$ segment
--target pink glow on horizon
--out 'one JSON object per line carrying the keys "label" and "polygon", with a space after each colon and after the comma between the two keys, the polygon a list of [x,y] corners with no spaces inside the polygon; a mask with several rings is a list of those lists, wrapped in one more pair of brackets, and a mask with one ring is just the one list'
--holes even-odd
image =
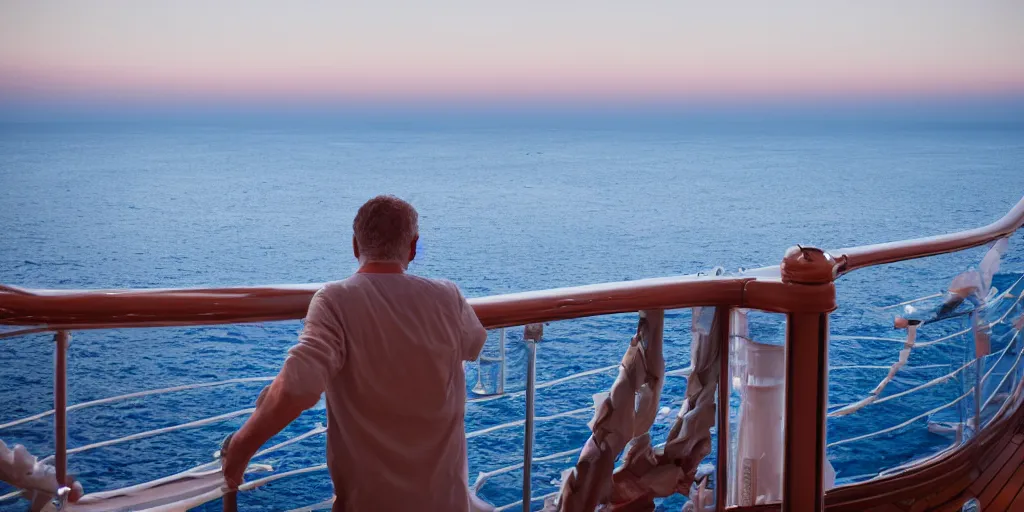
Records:
{"label": "pink glow on horizon", "polygon": [[86,99],[90,98],[268,100],[460,100],[542,99],[592,101],[624,99],[763,98],[777,97],[1024,94],[1024,2],[882,2],[838,3],[826,9],[805,0],[739,10],[679,2],[640,8],[597,6],[484,6],[474,2],[444,7],[343,7],[329,2],[315,9],[289,10],[271,2],[147,2],[53,3],[45,1],[9,3],[0,19],[0,99]]}
{"label": "pink glow on horizon", "polygon": [[877,76],[857,73],[801,74],[794,73],[760,74],[753,71],[723,71],[692,76],[678,72],[649,73],[643,76],[621,76],[614,73],[581,72],[560,76],[545,75],[540,78],[496,74],[415,74],[415,70],[350,77],[333,70],[305,72],[290,71],[285,77],[274,73],[236,72],[220,76],[203,73],[188,75],[174,71],[123,69],[54,69],[43,71],[8,67],[0,70],[0,89],[13,97],[32,98],[106,98],[119,96],[138,99],[206,99],[267,100],[297,98],[312,100],[448,100],[461,98],[471,100],[529,99],[604,100],[629,99],[676,100],[680,99],[817,97],[933,95],[971,95],[1024,93],[1024,73],[982,74],[970,71],[942,70],[909,74],[881,73]]}

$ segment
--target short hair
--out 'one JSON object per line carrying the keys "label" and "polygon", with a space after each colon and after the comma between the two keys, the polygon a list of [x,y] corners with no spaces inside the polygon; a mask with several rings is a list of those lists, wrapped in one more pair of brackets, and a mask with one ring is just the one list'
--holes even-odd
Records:
{"label": "short hair", "polygon": [[353,230],[360,254],[360,258],[369,261],[404,261],[408,259],[410,245],[418,233],[418,214],[411,204],[393,195],[380,195],[369,200],[360,207],[353,222]]}

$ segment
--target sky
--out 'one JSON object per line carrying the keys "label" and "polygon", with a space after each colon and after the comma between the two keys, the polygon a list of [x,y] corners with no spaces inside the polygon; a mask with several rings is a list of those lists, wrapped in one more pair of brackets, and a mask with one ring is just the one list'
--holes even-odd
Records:
{"label": "sky", "polygon": [[92,101],[337,102],[465,101],[590,101],[595,102],[733,100],[771,98],[1024,95],[1024,0],[784,1],[737,2],[644,1],[395,1],[121,0],[96,1],[0,0],[0,102]]}

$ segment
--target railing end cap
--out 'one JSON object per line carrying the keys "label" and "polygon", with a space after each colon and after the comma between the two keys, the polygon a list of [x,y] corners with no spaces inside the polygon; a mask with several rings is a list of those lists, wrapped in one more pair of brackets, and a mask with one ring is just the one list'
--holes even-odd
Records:
{"label": "railing end cap", "polygon": [[835,258],[830,254],[818,248],[796,245],[787,249],[780,266],[780,273],[783,282],[799,284],[827,284],[835,280],[839,266]]}

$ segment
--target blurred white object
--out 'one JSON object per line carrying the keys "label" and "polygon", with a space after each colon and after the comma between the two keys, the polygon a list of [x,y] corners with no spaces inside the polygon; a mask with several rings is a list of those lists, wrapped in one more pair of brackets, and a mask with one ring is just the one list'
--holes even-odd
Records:
{"label": "blurred white object", "polygon": [[[56,495],[60,487],[57,481],[55,468],[45,463],[41,462],[22,445],[16,445],[10,450],[3,441],[0,441],[0,480],[29,493],[39,493],[34,496],[27,496],[35,503],[49,500]],[[72,487],[72,494],[79,497],[84,493],[80,483],[75,482]]]}
{"label": "blurred white object", "polygon": [[737,389],[741,397],[735,463],[730,465],[732,469],[729,488],[731,496],[730,503],[743,506],[755,505],[759,500],[776,501],[781,500],[783,460],[783,437],[785,390],[785,347],[781,345],[770,345],[755,342],[744,337],[740,337],[737,344],[742,356],[741,366],[737,368],[739,385]]}

